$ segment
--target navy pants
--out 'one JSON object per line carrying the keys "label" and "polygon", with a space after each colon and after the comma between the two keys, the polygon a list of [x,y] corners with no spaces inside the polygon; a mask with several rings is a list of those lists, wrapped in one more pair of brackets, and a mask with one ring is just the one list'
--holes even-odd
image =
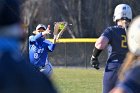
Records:
{"label": "navy pants", "polygon": [[120,67],[121,64],[118,62],[109,62],[111,63],[107,63],[104,74],[103,81],[103,93],[109,93],[114,87],[117,81],[118,77],[118,71]]}

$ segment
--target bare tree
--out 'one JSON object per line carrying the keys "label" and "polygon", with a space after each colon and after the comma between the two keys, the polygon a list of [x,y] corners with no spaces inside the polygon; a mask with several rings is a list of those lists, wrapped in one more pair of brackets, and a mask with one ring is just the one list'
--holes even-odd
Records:
{"label": "bare tree", "polygon": [[121,3],[125,3],[130,5],[132,8],[134,16],[138,15],[140,11],[140,8],[138,4],[140,3],[140,1],[138,0],[118,0],[114,1],[110,0],[25,0],[25,2],[23,5],[24,22],[31,26],[29,27],[32,28],[38,23],[52,24],[57,21],[66,21],[73,24],[71,27],[72,28],[68,28],[68,32],[65,37],[70,37],[74,38],[79,37],[98,37],[102,32],[105,27],[113,24],[112,19],[115,6]]}

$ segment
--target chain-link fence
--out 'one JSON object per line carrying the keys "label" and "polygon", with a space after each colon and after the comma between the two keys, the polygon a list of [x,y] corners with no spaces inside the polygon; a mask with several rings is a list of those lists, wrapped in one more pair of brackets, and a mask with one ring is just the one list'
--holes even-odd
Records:
{"label": "chain-link fence", "polygon": [[[86,68],[91,67],[90,64],[90,60],[94,46],[94,43],[89,43],[83,42],[85,43],[80,42],[82,43],[61,43],[57,44],[55,50],[51,53],[49,53],[49,58],[51,63],[55,66],[63,66],[68,67],[72,66],[77,67],[84,67]],[[104,66],[105,63],[107,58],[107,50],[105,49],[101,54],[99,57],[99,60],[101,64],[101,66]]]}

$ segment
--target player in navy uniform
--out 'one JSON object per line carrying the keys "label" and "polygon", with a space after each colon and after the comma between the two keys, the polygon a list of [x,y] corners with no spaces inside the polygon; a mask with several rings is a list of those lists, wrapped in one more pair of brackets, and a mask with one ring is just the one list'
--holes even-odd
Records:
{"label": "player in navy uniform", "polygon": [[115,26],[107,27],[109,28],[105,29],[101,36],[98,38],[95,44],[95,49],[94,47],[93,53],[91,59],[91,64],[94,68],[99,69],[99,64],[98,57],[102,50],[109,44],[111,45],[112,49],[112,51],[107,61],[104,74],[103,81],[103,93],[108,93],[115,85],[117,78],[117,74],[118,70],[124,59],[126,54],[128,51],[126,34],[126,30],[132,18],[132,12],[130,6],[126,4],[118,4],[120,5],[116,6],[114,13],[114,17],[113,21],[117,24]]}
{"label": "player in navy uniform", "polygon": [[132,23],[129,28],[128,33],[128,44],[130,52],[127,56],[124,63],[123,64],[121,68],[121,70],[119,74],[119,82],[116,86],[110,93],[140,93],[140,41],[139,43],[140,39],[140,16],[136,17],[132,22]]}
{"label": "player in navy uniform", "polygon": [[46,40],[46,35],[49,34],[50,34],[49,26],[49,24],[47,29],[46,26],[42,24],[39,24],[36,28],[36,30],[32,32],[36,35],[34,35],[30,36],[29,39],[29,54],[30,62],[40,69],[41,72],[45,73],[45,75],[50,76],[52,73],[52,66],[48,58],[48,52],[52,52],[54,49],[56,45],[55,42],[56,44],[56,40],[55,36],[53,42],[51,42],[48,40]]}
{"label": "player in navy uniform", "polygon": [[21,26],[20,11],[20,7],[21,3],[19,2],[22,0],[1,0],[0,3],[0,93],[57,93],[51,81],[43,74],[39,71],[32,65],[24,59],[21,55],[20,46],[21,48],[21,41],[23,34],[23,30]]}

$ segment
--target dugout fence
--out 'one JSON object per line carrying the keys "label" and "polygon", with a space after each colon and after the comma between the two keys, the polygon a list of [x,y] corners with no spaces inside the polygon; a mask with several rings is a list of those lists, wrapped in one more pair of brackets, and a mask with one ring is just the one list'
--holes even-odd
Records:
{"label": "dugout fence", "polygon": [[[49,56],[50,62],[54,65],[52,66],[56,66],[73,67],[83,67],[87,68],[91,67],[90,64],[90,59],[94,46],[96,39],[97,38],[77,38],[75,39],[68,38],[64,39],[59,39],[58,44],[57,44],[55,49],[54,52],[50,53],[49,52]],[[103,51],[99,57],[99,60],[101,64],[101,66],[104,66],[107,56],[107,52],[106,51],[107,50]],[[51,41],[52,41],[52,39],[48,39]]]}

